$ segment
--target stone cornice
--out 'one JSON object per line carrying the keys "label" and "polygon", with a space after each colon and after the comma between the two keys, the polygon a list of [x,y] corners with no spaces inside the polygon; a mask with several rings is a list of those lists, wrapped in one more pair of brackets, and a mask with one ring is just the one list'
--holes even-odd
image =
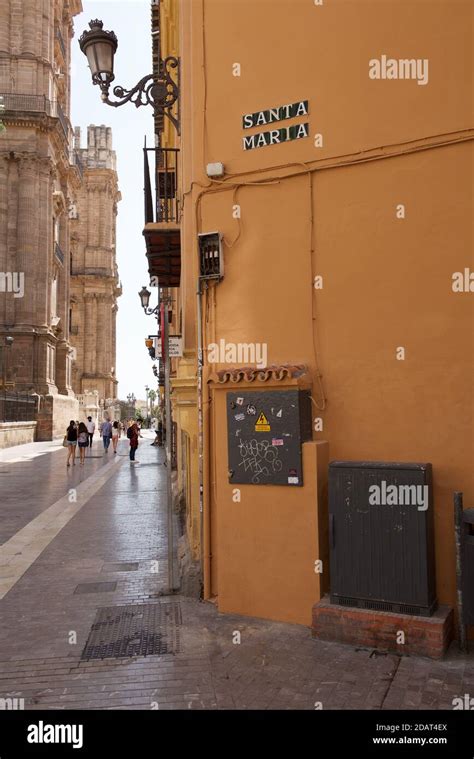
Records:
{"label": "stone cornice", "polygon": [[171,380],[172,387],[177,393],[185,391],[195,391],[197,387],[197,376],[190,377],[184,377],[182,378],[176,377]]}
{"label": "stone cornice", "polygon": [[2,121],[6,126],[23,128],[28,127],[37,129],[40,133],[47,133],[60,131],[62,141],[66,143],[66,138],[58,120],[54,117],[50,116],[44,112],[37,112],[37,113],[25,111],[2,111]]}
{"label": "stone cornice", "polygon": [[28,167],[35,164],[41,168],[54,173],[56,172],[54,161],[48,156],[42,156],[35,153],[24,151],[5,150],[0,152],[0,158],[7,161],[16,162],[22,167]]}
{"label": "stone cornice", "polygon": [[10,149],[7,142],[7,148],[3,151],[1,151],[2,144],[0,143],[0,157],[12,161],[16,162],[22,167],[36,163],[39,167],[40,172],[46,173],[55,179],[60,176],[66,180],[68,177],[68,161],[63,151],[58,151],[55,157],[40,155],[36,153],[24,151],[19,152]]}
{"label": "stone cornice", "polygon": [[83,295],[84,301],[88,302],[95,301],[103,303],[104,302],[110,303],[112,306],[114,303],[114,298],[113,294],[107,293],[100,293],[94,292],[92,293],[88,292]]}
{"label": "stone cornice", "polygon": [[70,0],[69,2],[70,16],[72,18],[82,12],[83,10],[82,0]]}

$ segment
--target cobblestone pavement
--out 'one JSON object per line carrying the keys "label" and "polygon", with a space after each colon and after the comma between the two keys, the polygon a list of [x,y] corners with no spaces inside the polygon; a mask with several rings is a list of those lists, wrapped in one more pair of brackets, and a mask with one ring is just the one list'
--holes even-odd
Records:
{"label": "cobblestone pavement", "polygon": [[[162,450],[151,447],[149,439],[143,439],[138,454],[139,466],[128,464],[126,439],[120,443],[120,460],[103,486],[81,505],[59,533],[54,536],[0,602],[0,698],[23,698],[27,709],[385,709],[452,709],[452,698],[474,693],[474,656],[461,657],[454,647],[444,662],[377,654],[371,651],[314,640],[305,627],[217,613],[215,605],[177,595],[167,596],[166,481]],[[7,516],[1,540],[6,541],[43,513],[83,480],[85,484],[104,470],[112,454],[90,459],[84,468],[66,472],[64,451],[52,448],[47,454],[26,460],[20,456],[0,461],[0,513]],[[81,656],[99,608],[132,605],[157,605],[167,624],[152,641],[163,649],[153,655],[83,660]]]}

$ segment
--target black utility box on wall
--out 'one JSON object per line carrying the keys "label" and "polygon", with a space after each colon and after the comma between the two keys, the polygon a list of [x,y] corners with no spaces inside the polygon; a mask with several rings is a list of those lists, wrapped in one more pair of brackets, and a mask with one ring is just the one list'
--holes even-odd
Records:
{"label": "black utility box on wall", "polygon": [[277,390],[228,392],[226,396],[227,409],[229,482],[239,484],[303,486],[302,456],[301,447],[303,442],[312,439],[310,391],[297,389]]}
{"label": "black utility box on wall", "polygon": [[437,608],[435,577],[432,482],[432,464],[376,462],[335,461],[329,465],[329,503],[331,602],[336,604],[406,614],[430,616]]}

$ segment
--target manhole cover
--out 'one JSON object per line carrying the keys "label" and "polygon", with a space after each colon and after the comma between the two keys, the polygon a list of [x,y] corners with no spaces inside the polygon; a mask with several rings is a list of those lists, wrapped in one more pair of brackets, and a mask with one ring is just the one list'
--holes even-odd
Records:
{"label": "manhole cover", "polygon": [[99,582],[97,583],[88,583],[80,584],[75,588],[74,594],[95,593],[107,592],[116,591],[117,582]]}
{"label": "manhole cover", "polygon": [[139,566],[139,562],[121,562],[117,563],[107,563],[103,564],[101,572],[125,572],[134,571],[138,570]]}
{"label": "manhole cover", "polygon": [[98,610],[96,618],[81,656],[81,660],[172,654],[181,652],[179,627],[182,623],[179,601],[160,604],[137,604],[102,608]]}

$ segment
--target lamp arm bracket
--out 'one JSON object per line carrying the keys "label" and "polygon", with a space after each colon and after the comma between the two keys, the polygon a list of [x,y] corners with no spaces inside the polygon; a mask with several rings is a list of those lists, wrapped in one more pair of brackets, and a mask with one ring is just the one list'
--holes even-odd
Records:
{"label": "lamp arm bracket", "polygon": [[[109,85],[102,86],[102,99],[104,103],[114,107],[118,107],[128,102],[134,103],[137,108],[146,105],[151,105],[155,114],[161,113],[167,116],[180,134],[179,92],[179,59],[173,56],[169,56],[160,62],[158,77],[153,74],[145,75],[133,88],[128,90],[119,85],[113,86],[113,95],[119,100],[109,100]],[[177,104],[176,115],[172,112],[174,104]],[[176,70],[175,76],[171,75],[173,70]]]}

